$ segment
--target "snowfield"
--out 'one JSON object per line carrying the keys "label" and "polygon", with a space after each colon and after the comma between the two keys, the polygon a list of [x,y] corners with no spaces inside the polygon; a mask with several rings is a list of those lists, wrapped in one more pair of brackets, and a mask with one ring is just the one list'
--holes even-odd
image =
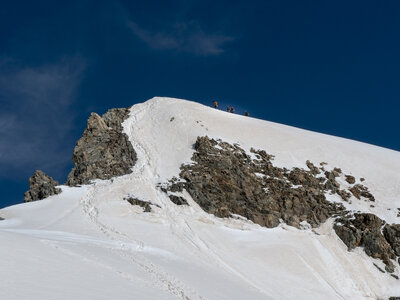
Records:
{"label": "snowfield", "polygon": [[[369,203],[355,199],[345,207],[356,211],[371,212],[390,223],[400,223],[397,210],[400,205],[400,152],[256,119],[228,113],[184,100],[157,97],[132,107],[130,116],[122,125],[139,157],[131,174],[107,180],[97,180],[94,184],[74,188],[61,185],[62,193],[40,201],[13,206],[0,210],[0,242],[0,299],[291,299],[386,299],[390,296],[400,296],[400,281],[387,274],[381,273],[372,263],[384,268],[381,261],[370,258],[359,247],[351,253],[333,231],[331,220],[314,230],[310,229],[299,230],[283,224],[273,229],[263,228],[241,218],[220,219],[206,213],[186,194],[190,206],[176,206],[156,185],[178,175],[180,164],[190,162],[196,137],[205,135],[239,145],[247,151],[251,148],[262,149],[275,156],[274,165],[288,168],[297,167],[306,168],[306,159],[314,163],[327,162],[326,169],[340,168],[347,174],[366,179],[364,183],[376,198],[375,208]],[[150,213],[144,213],[142,207],[129,205],[123,198],[129,195],[156,204]],[[400,275],[398,267],[394,274]],[[340,199],[330,196],[332,201]],[[341,183],[346,184],[343,177]]]}

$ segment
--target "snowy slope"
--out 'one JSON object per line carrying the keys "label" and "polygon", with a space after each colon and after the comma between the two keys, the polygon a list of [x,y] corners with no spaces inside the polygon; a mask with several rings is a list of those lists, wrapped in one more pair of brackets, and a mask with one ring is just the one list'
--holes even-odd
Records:
{"label": "snowy slope", "polygon": [[[243,149],[258,148],[275,155],[275,165],[306,168],[305,161],[328,162],[327,168],[341,167],[345,174],[366,178],[365,183],[377,200],[373,208],[361,201],[353,201],[347,208],[373,213],[390,223],[399,223],[396,207],[400,207],[400,153],[370,145],[220,111],[189,101],[167,98],[155,98],[132,107],[130,118],[123,123],[124,129],[139,157],[132,174],[77,188],[62,186],[63,192],[44,200],[1,209],[0,214],[5,220],[0,222],[0,299],[254,299],[381,299],[400,294],[400,281],[378,271],[372,263],[382,266],[382,262],[371,259],[360,249],[350,252],[333,231],[331,221],[327,222],[314,232],[283,225],[273,229],[267,229],[241,219],[219,219],[202,211],[188,196],[190,207],[175,206],[156,186],[178,174],[180,165],[190,161],[196,137],[206,135],[240,145]],[[123,199],[127,194],[160,205],[150,213],[143,213],[141,207],[133,206]]]}

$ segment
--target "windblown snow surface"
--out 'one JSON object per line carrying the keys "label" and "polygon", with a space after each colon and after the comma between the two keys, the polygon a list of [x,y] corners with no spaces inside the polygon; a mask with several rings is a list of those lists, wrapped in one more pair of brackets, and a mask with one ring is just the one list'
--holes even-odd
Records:
{"label": "windblown snow surface", "polygon": [[[190,162],[196,137],[205,135],[240,145],[243,149],[258,148],[276,156],[274,162],[277,166],[306,168],[305,161],[309,160],[314,163],[327,162],[326,168],[341,167],[344,173],[367,179],[364,183],[377,198],[374,209],[361,200],[346,204],[347,208],[375,214],[389,223],[399,223],[396,210],[400,205],[400,152],[269,122],[227,113],[184,100],[158,97],[132,107],[130,117],[122,124],[138,155],[138,160],[131,174],[108,180],[97,180],[94,184],[74,188],[62,186],[62,193],[40,201],[13,206],[0,210],[0,242],[0,299],[7,299],[383,299],[400,294],[400,282],[388,274],[381,273],[373,264],[383,267],[382,262],[369,257],[359,248],[350,252],[334,232],[330,220],[315,230],[307,229],[300,230],[283,224],[273,229],[264,228],[243,219],[220,219],[206,213],[186,194],[190,206],[176,206],[156,185],[178,175],[180,164]],[[132,205],[122,199],[128,195],[157,204],[150,213],[144,213],[141,207]]]}

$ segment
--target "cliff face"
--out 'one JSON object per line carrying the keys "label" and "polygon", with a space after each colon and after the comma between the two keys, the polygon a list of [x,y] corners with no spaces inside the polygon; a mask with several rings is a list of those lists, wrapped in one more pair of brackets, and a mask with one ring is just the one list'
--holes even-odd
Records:
{"label": "cliff face", "polygon": [[109,179],[115,176],[119,176],[131,173],[131,169],[137,160],[136,153],[128,139],[128,136],[123,132],[122,123],[129,115],[129,109],[121,108],[123,109],[111,109],[101,117],[97,113],[92,113],[88,121],[87,127],[82,136],[78,141],[74,150],[73,157],[74,167],[68,175],[67,185],[74,186],[81,184],[86,184],[95,179]]}

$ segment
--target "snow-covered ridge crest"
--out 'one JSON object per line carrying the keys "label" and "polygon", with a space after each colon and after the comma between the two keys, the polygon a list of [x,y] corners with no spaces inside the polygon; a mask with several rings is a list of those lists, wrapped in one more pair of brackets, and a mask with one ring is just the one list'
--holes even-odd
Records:
{"label": "snow-covered ridge crest", "polygon": [[[327,171],[340,165],[342,172],[363,179],[376,200],[373,209],[368,202],[353,201],[351,210],[371,211],[390,224],[398,221],[396,209],[399,186],[400,156],[398,152],[369,145],[219,111],[193,102],[168,98],[155,98],[130,108],[129,117],[123,123],[123,129],[137,154],[137,161],[129,174],[107,180],[96,180],[94,184],[75,187],[62,186],[63,192],[41,201],[7,208],[0,211],[0,236],[5,245],[0,248],[0,254],[13,264],[2,264],[0,271],[3,284],[0,294],[3,298],[16,299],[28,296],[34,299],[71,297],[108,299],[112,297],[122,299],[294,299],[374,299],[400,295],[398,281],[377,269],[366,254],[357,250],[350,252],[333,231],[329,220],[315,230],[318,235],[310,229],[300,230],[284,224],[272,229],[263,228],[242,218],[218,218],[203,211],[187,192],[182,192],[189,205],[175,205],[158,185],[179,174],[181,165],[190,163],[194,152],[193,146],[198,136],[206,136],[238,145],[250,154],[250,147],[262,149],[275,156],[274,163],[280,167],[305,169],[307,159],[314,163],[328,162]],[[148,213],[124,200],[128,195],[153,204]],[[376,259],[377,266],[383,269],[383,264]],[[45,268],[40,277],[34,275]],[[80,274],[80,280],[73,275]]]}

